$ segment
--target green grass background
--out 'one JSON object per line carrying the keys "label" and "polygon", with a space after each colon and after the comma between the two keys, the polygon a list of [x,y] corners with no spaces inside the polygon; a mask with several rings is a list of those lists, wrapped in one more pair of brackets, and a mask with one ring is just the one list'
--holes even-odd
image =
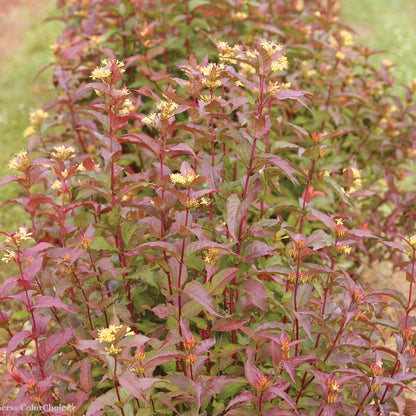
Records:
{"label": "green grass background", "polygon": [[342,18],[350,24],[357,34],[356,39],[358,42],[368,46],[376,50],[383,50],[383,53],[373,57],[374,62],[379,62],[383,59],[389,59],[396,65],[394,70],[398,78],[398,82],[410,82],[416,75],[416,0],[345,0],[342,2],[343,6]]}
{"label": "green grass background", "polygon": [[[13,154],[26,146],[27,140],[23,136],[23,132],[29,124],[29,111],[41,107],[53,96],[47,90],[51,91],[51,69],[49,69],[34,82],[34,77],[39,70],[51,61],[52,56],[49,45],[55,42],[63,26],[58,20],[45,22],[46,18],[57,15],[56,4],[55,0],[39,0],[35,14],[32,9],[28,8],[28,2],[24,2],[19,6],[18,13],[19,25],[24,28],[24,33],[16,49],[6,53],[6,59],[2,59],[2,63],[0,67],[0,132],[1,136],[0,169],[0,178],[3,178],[11,173],[7,166],[8,161]],[[0,209],[0,231],[14,231],[25,221],[26,217],[22,209],[14,203]],[[0,203],[7,199],[14,198],[18,195],[19,187],[13,183],[0,187]]]}

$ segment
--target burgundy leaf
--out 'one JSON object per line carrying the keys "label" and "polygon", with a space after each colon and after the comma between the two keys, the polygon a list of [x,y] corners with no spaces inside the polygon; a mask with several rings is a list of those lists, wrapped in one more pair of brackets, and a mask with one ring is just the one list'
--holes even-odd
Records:
{"label": "burgundy leaf", "polygon": [[92,375],[91,363],[89,359],[90,358],[83,358],[81,362],[80,373],[79,378],[81,386],[85,392],[91,392],[94,386],[95,386],[95,382]]}
{"label": "burgundy leaf", "polygon": [[7,363],[10,353],[14,351],[15,349],[20,343],[22,341],[29,337],[31,335],[31,331],[25,330],[17,333],[8,341],[6,355],[6,361]]}
{"label": "burgundy leaf", "polygon": [[58,352],[61,347],[65,345],[70,341],[73,336],[75,330],[71,328],[64,328],[51,335],[40,345],[39,352],[39,357],[45,361],[49,359]]}
{"label": "burgundy leaf", "polygon": [[226,409],[228,409],[234,405],[238,403],[247,402],[252,402],[256,403],[257,402],[257,398],[252,392],[245,390],[236,397],[235,398],[231,400]]}
{"label": "burgundy leaf", "polygon": [[35,303],[33,307],[34,308],[50,308],[54,307],[63,309],[67,311],[67,312],[76,313],[76,311],[71,307],[59,299],[46,295],[42,295],[37,297],[36,296]]}
{"label": "burgundy leaf", "polygon": [[163,381],[163,379],[155,377],[153,378],[142,377],[138,377],[131,372],[127,371],[118,378],[120,385],[126,388],[134,397],[147,403],[149,402],[146,399],[146,395],[153,387],[155,383],[159,381]]}
{"label": "burgundy leaf", "polygon": [[188,283],[185,288],[184,293],[190,297],[205,308],[209,312],[217,316],[221,316],[215,309],[212,298],[208,291],[204,287],[203,285],[196,281],[191,281],[193,282]]}

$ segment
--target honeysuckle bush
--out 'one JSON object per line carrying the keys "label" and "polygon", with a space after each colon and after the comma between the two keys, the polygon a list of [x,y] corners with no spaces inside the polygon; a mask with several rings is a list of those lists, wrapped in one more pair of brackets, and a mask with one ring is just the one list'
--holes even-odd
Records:
{"label": "honeysuckle bush", "polygon": [[[340,4],[334,1],[162,1],[76,0],[58,2],[66,28],[54,46],[53,76],[57,100],[30,113],[27,148],[12,156],[8,166],[14,172],[0,183],[18,182],[22,194],[8,202],[22,205],[28,219],[15,233],[4,233],[3,261],[15,267],[1,285],[0,334],[3,355],[0,399],[2,415],[19,415],[23,408],[31,414],[94,415],[368,415],[411,414],[414,410],[415,351],[414,334],[416,235],[414,228],[414,190],[411,186],[415,84],[406,85],[404,102],[389,92],[395,82],[391,62],[383,62],[379,71],[367,61],[374,52],[355,43],[349,27],[338,19]],[[387,259],[404,272],[403,291],[367,287],[364,276],[379,259]]]}

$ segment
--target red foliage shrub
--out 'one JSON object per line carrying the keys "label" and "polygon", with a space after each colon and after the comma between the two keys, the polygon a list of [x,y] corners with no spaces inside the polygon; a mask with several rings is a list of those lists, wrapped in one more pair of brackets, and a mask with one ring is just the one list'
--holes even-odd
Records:
{"label": "red foliage shrub", "polygon": [[[43,414],[54,414],[105,415],[368,415],[411,414],[414,404],[406,395],[415,379],[414,296],[416,238],[413,234],[415,194],[405,183],[415,149],[412,125],[415,85],[405,86],[408,98],[403,102],[389,92],[395,81],[387,62],[378,71],[369,62],[370,50],[354,43],[349,28],[339,20],[337,1],[221,1],[76,0],[59,2],[66,28],[54,47],[54,82],[57,100],[31,114],[28,149],[15,155],[8,165],[17,172],[0,183],[19,182],[23,194],[8,203],[19,203],[28,213],[28,223],[3,241],[4,261],[16,263],[16,273],[1,285],[0,332],[5,357],[0,397],[3,415],[18,415],[24,408]],[[366,286],[360,274],[379,258],[389,258],[405,271],[409,285],[408,297],[391,290],[375,290]]]}

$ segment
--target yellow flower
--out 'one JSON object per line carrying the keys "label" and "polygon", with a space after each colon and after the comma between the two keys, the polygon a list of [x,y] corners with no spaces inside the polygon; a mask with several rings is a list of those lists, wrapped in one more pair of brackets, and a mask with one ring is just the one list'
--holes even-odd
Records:
{"label": "yellow flower", "polygon": [[189,208],[197,208],[199,205],[199,201],[197,199],[193,198],[188,198],[186,202],[186,207]]}
{"label": "yellow flower", "polygon": [[37,110],[30,112],[30,121],[33,125],[38,126],[40,126],[43,120],[46,119],[49,115],[49,114],[41,109],[37,109]]}
{"label": "yellow flower", "polygon": [[222,85],[221,79],[219,80],[221,73],[226,68],[224,63],[217,64],[215,63],[209,63],[207,66],[199,68],[201,73],[206,77],[202,79],[202,83],[209,89],[214,89]]}
{"label": "yellow flower", "polygon": [[204,252],[205,258],[204,256],[204,261],[212,266],[216,265],[216,261],[215,257],[218,253],[218,249],[216,248],[211,248]]}
{"label": "yellow flower", "polygon": [[410,246],[414,249],[416,250],[416,235],[414,235],[410,237],[409,242]]}
{"label": "yellow flower", "polygon": [[33,126],[29,126],[24,130],[23,135],[26,138],[32,135],[36,134],[36,131]]}
{"label": "yellow flower", "polygon": [[200,95],[200,100],[201,100],[207,103],[215,102],[219,102],[220,98],[219,96],[213,95],[212,96],[208,94],[204,94]]}
{"label": "yellow flower", "polygon": [[195,363],[197,359],[197,356],[194,354],[190,354],[186,357],[185,361],[187,365],[190,365]]}
{"label": "yellow flower", "polygon": [[274,72],[280,72],[286,70],[288,67],[288,61],[285,55],[275,60],[271,63],[271,71]]}
{"label": "yellow flower", "polygon": [[339,386],[335,378],[329,378],[327,384],[328,391],[327,402],[329,404],[334,404],[338,397]]}
{"label": "yellow flower", "polygon": [[349,246],[342,244],[337,244],[337,250],[338,254],[350,254],[352,248]]}
{"label": "yellow flower", "polygon": [[283,46],[279,44],[274,41],[271,41],[263,39],[260,42],[261,47],[266,50],[269,56],[272,57],[273,57],[275,53],[282,50],[283,48]]}
{"label": "yellow flower", "polygon": [[[111,67],[115,61],[116,60],[112,60],[104,59],[101,62],[101,66],[95,68],[92,73],[90,77],[94,80],[100,80],[109,81],[109,80],[111,76]],[[121,68],[124,66],[124,63],[117,60],[116,62],[118,67]],[[125,70],[120,68],[120,72],[124,72]]]}
{"label": "yellow flower", "polygon": [[12,262],[16,260],[17,257],[16,252],[15,252],[11,250],[6,250],[6,254],[3,256],[2,261],[6,263]]}
{"label": "yellow flower", "polygon": [[143,123],[151,125],[152,127],[156,127],[155,118],[156,117],[156,113],[152,113],[148,116],[145,116],[142,120]]}
{"label": "yellow flower", "polygon": [[205,197],[202,197],[200,201],[201,206],[202,205],[209,206],[211,203],[210,199]]}
{"label": "yellow flower", "polygon": [[162,119],[170,119],[174,114],[173,112],[177,109],[178,105],[178,104],[170,100],[168,101],[161,101],[161,102],[157,104],[157,108],[160,110],[159,117]]}
{"label": "yellow flower", "polygon": [[26,150],[21,150],[21,151],[15,154],[10,160],[7,165],[9,169],[15,169],[21,172],[25,171],[25,170],[29,164],[29,158],[28,158]]}
{"label": "yellow flower", "polygon": [[219,50],[219,60],[227,63],[234,64],[237,62],[234,58],[236,53],[241,47],[240,45],[235,45],[232,47],[226,42],[222,41],[218,42],[217,47]]}
{"label": "yellow flower", "polygon": [[196,339],[193,335],[192,337],[185,341],[183,345],[185,350],[189,352],[190,351],[195,347],[196,341]]}
{"label": "yellow flower", "polygon": [[26,228],[22,226],[18,230],[14,235],[13,238],[13,240],[17,246],[20,246],[22,242],[32,239],[31,238],[32,233],[28,233]]}
{"label": "yellow flower", "polygon": [[61,192],[63,188],[61,182],[59,180],[55,180],[55,182],[51,185],[51,189],[52,189],[59,192],[60,190]]}
{"label": "yellow flower", "polygon": [[192,170],[190,171],[185,172],[185,176],[182,176],[182,174],[178,173],[171,174],[170,177],[171,181],[175,184],[179,184],[185,187],[191,187],[195,179],[196,179],[200,176],[197,174]]}
{"label": "yellow flower", "polygon": [[357,169],[358,168],[351,167],[351,169],[353,176],[354,179],[360,179],[361,177],[361,170]]}
{"label": "yellow flower", "polygon": [[76,409],[76,408],[73,404],[69,404],[66,406],[66,410],[69,415],[75,415]]}
{"label": "yellow flower", "polygon": [[122,107],[119,111],[119,115],[122,116],[128,115],[129,114],[135,110],[135,106],[134,105],[131,101],[130,99],[126,99],[123,103]]}
{"label": "yellow flower", "polygon": [[[100,343],[107,342],[112,344],[115,342],[116,336],[120,330],[125,326],[123,325],[111,325],[107,328],[103,328],[98,331],[98,339]],[[131,331],[130,327],[127,327],[125,336],[130,336],[135,334]]]}
{"label": "yellow flower", "polygon": [[94,80],[100,79],[101,80],[108,80],[111,75],[111,70],[107,68],[97,67],[93,70],[93,71],[90,77]]}
{"label": "yellow flower", "polygon": [[340,35],[343,41],[343,45],[346,46],[352,46],[354,42],[353,43],[353,38],[351,33],[349,31],[345,30],[341,30],[340,33]]}
{"label": "yellow flower", "polygon": [[[240,66],[241,68],[244,76],[247,77],[255,73],[256,72],[254,67],[252,65],[242,62],[241,61]],[[239,82],[241,83],[240,80]],[[241,85],[242,87],[242,84]]]}
{"label": "yellow flower", "polygon": [[247,13],[243,12],[237,12],[231,15],[231,20],[236,21],[242,21],[244,20],[248,17]]}
{"label": "yellow flower", "polygon": [[75,150],[73,147],[69,146],[70,147],[66,147],[63,145],[58,145],[60,146],[55,146],[51,154],[57,159],[65,160],[70,159],[74,157]]}
{"label": "yellow flower", "polygon": [[297,0],[295,4],[295,7],[298,12],[299,12],[303,11],[304,7],[304,1],[302,0]]}
{"label": "yellow flower", "polygon": [[346,56],[345,55],[342,51],[338,51],[336,54],[336,58],[340,60],[344,60]]}
{"label": "yellow flower", "polygon": [[119,354],[122,350],[121,348],[115,348],[114,344],[110,344],[112,345],[109,347],[105,347],[105,349],[110,356],[115,356]]}

